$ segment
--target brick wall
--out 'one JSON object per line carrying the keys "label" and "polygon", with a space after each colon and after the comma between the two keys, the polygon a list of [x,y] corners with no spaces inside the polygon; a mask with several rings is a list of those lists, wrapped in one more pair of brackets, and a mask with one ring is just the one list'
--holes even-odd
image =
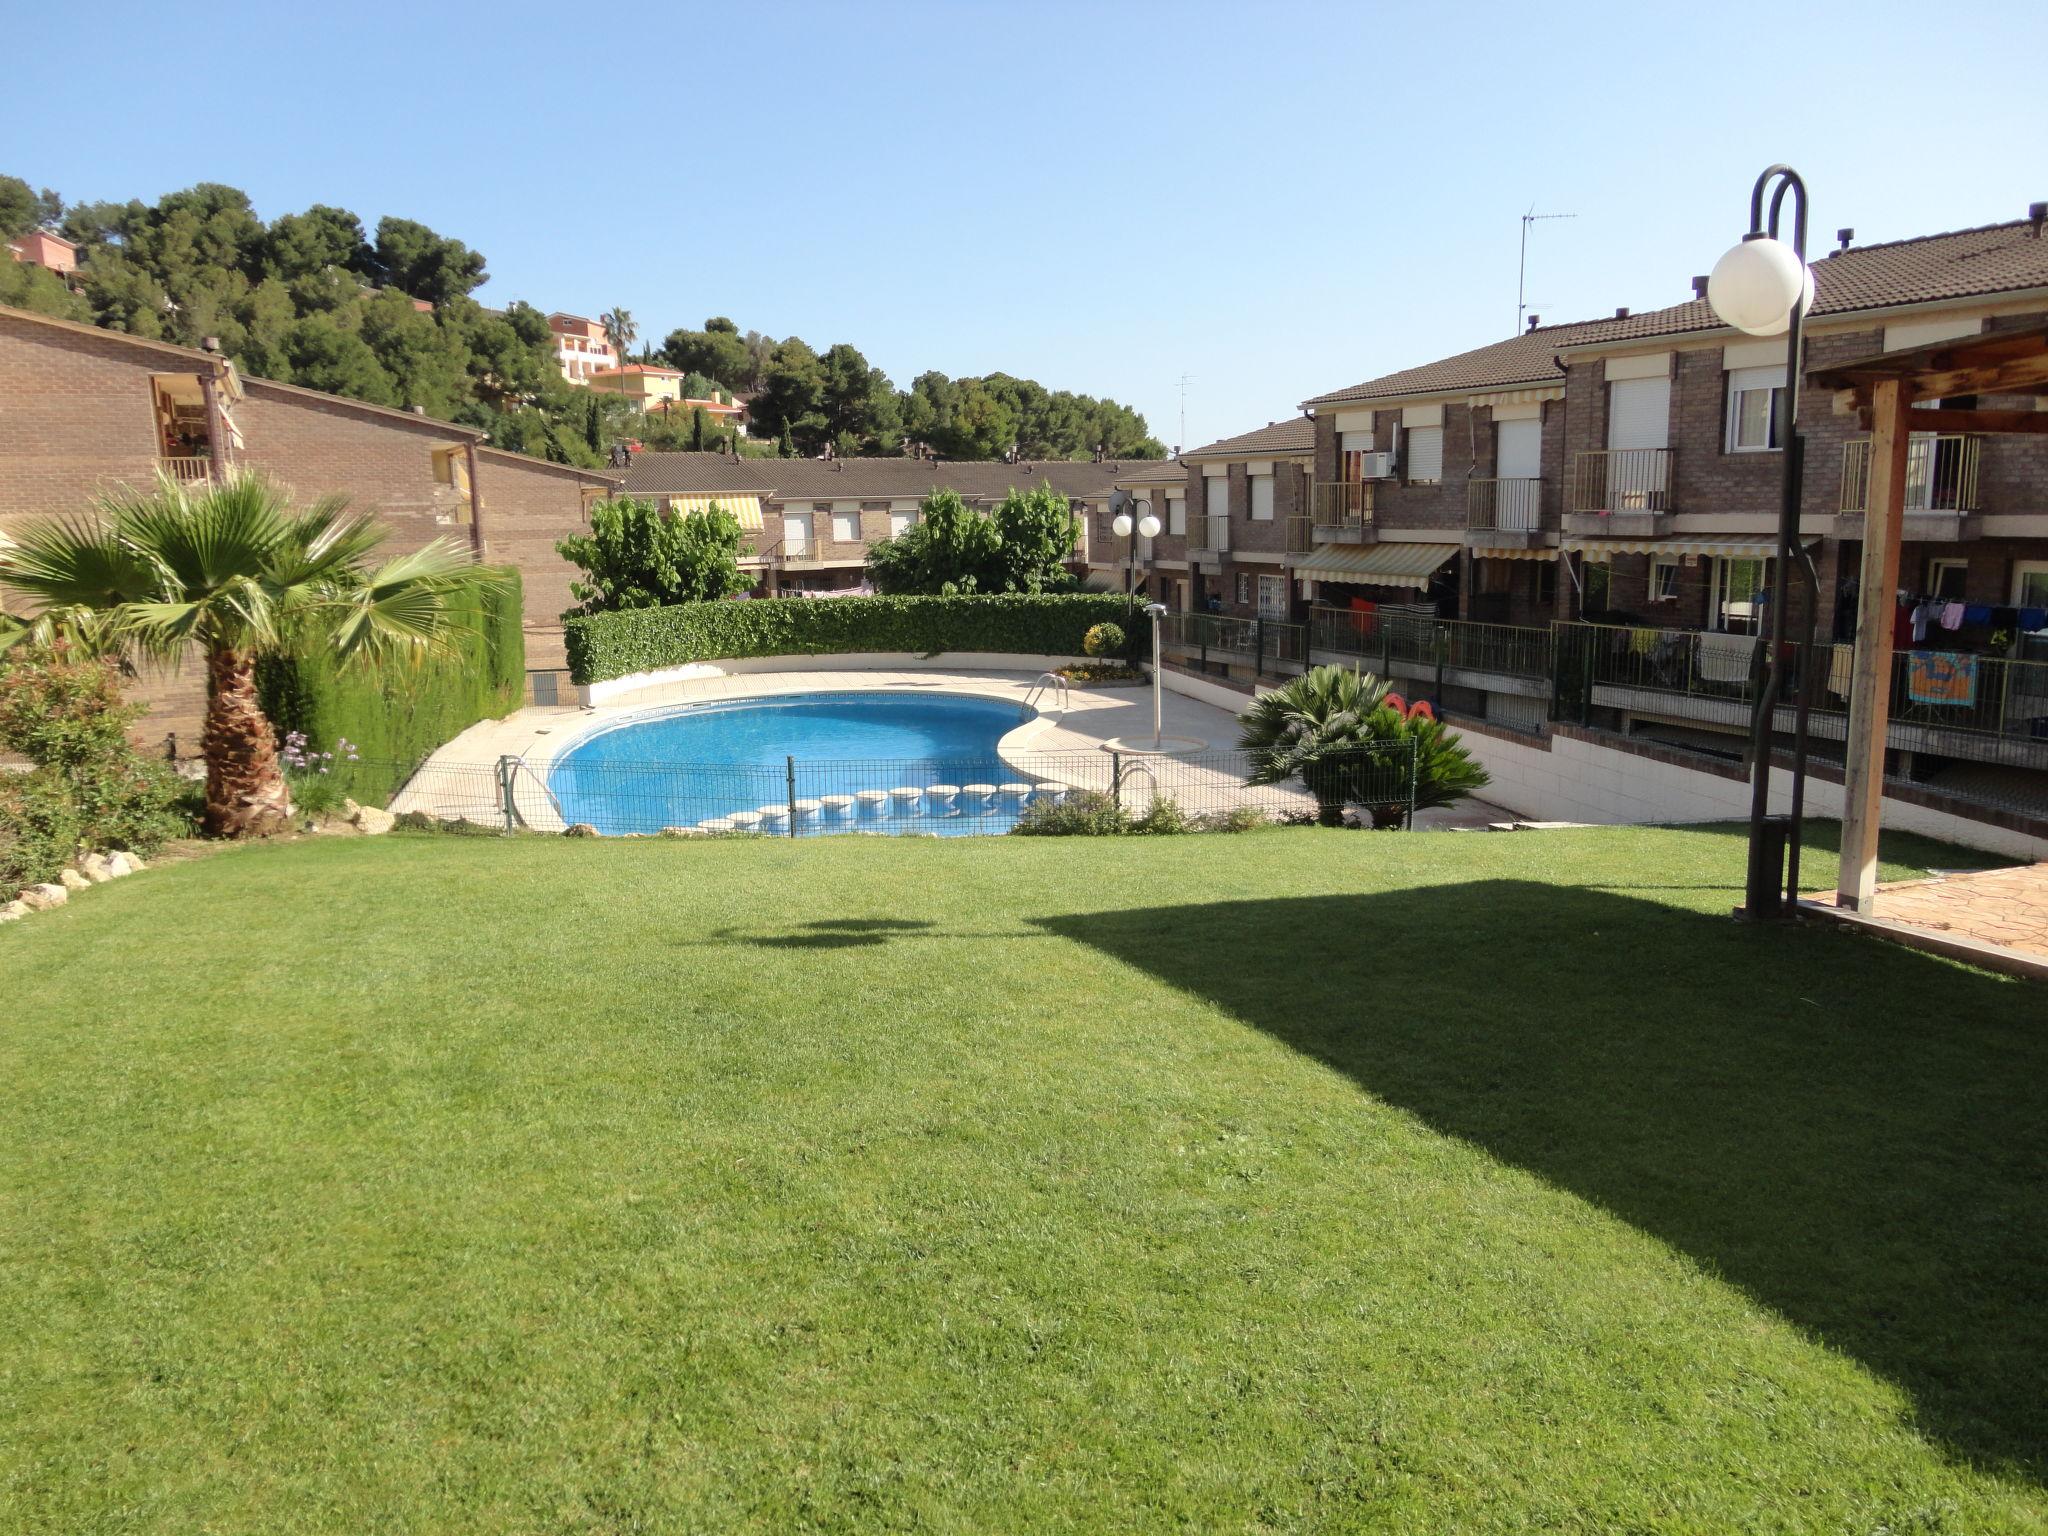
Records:
{"label": "brick wall", "polygon": [[483,449],[477,455],[486,559],[518,568],[522,578],[527,664],[530,669],[566,666],[560,615],[575,603],[568,586],[581,573],[555,552],[556,542],[588,527],[583,503],[585,488],[607,489],[609,483],[604,476]]}
{"label": "brick wall", "polygon": [[174,354],[143,349],[113,333],[80,333],[0,314],[0,489],[0,529],[33,517],[78,512],[97,494],[123,484],[143,488],[151,485],[158,461],[150,379],[153,373],[196,372]]}

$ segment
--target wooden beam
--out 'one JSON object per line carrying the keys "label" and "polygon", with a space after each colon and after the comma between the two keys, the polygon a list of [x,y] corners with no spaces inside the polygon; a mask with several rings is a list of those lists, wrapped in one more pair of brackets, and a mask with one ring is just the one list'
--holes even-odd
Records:
{"label": "wooden beam", "polygon": [[2034,391],[2048,383],[2048,352],[2036,356],[1983,365],[1914,374],[1909,380],[1914,397],[1920,399],[1939,399],[1957,395]]}
{"label": "wooden beam", "polygon": [[1908,424],[1913,431],[1943,433],[2015,433],[2048,434],[2048,412],[2012,410],[1942,410],[1917,408],[1908,411]]}
{"label": "wooden beam", "polygon": [[1898,580],[1909,445],[1909,395],[1901,380],[1889,379],[1872,386],[1873,426],[1856,632],[1850,683],[1837,901],[1842,908],[1869,914],[1874,905],[1893,657],[1892,637]]}

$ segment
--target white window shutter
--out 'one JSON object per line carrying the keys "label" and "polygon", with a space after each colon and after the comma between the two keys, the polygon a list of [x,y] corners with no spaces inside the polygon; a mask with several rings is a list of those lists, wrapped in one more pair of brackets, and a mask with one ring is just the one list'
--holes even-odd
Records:
{"label": "white window shutter", "polygon": [[1620,380],[1610,384],[1608,443],[1609,449],[1663,449],[1669,446],[1670,381],[1668,377]]}
{"label": "white window shutter", "polygon": [[1253,521],[1271,521],[1274,517],[1274,477],[1270,474],[1251,476],[1250,516]]}
{"label": "white window shutter", "polygon": [[1408,459],[1405,478],[1411,482],[1433,482],[1442,480],[1442,427],[1410,427],[1405,434]]}

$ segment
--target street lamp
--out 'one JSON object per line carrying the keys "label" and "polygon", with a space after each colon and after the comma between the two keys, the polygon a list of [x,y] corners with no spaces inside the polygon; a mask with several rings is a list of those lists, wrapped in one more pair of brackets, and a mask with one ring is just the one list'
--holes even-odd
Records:
{"label": "street lamp", "polygon": [[1135,558],[1137,536],[1149,540],[1160,534],[1161,524],[1153,513],[1148,499],[1134,497],[1120,490],[1113,493],[1111,504],[1114,514],[1111,525],[1114,535],[1128,539],[1127,564],[1127,599],[1135,596]]}
{"label": "street lamp", "polygon": [[[1808,717],[1818,585],[1808,570],[1805,638],[1796,713],[1791,807],[1788,817],[1770,818],[1771,743],[1777,702],[1783,692],[1786,600],[1794,561],[1799,558],[1799,526],[1804,445],[1796,430],[1803,324],[1814,299],[1813,275],[1804,258],[1808,208],[1804,180],[1791,167],[1776,163],[1759,176],[1752,191],[1749,232],[1715,264],[1708,282],[1708,300],[1718,318],[1733,328],[1760,337],[1787,336],[1781,496],[1776,559],[1772,573],[1767,668],[1751,725],[1751,809],[1744,915],[1754,919],[1777,918],[1796,910],[1806,761]],[[1791,245],[1779,240],[1781,210],[1788,194],[1794,199]],[[1766,220],[1763,196],[1775,181]]]}
{"label": "street lamp", "polygon": [[1160,622],[1169,611],[1163,603],[1154,602],[1146,605],[1144,611],[1151,621],[1152,655],[1152,680],[1154,727],[1153,751],[1163,751],[1163,724]]}

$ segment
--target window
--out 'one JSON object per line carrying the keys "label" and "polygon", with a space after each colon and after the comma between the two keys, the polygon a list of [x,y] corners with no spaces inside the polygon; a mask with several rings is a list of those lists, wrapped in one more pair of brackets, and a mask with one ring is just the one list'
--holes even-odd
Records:
{"label": "window", "polygon": [[1658,556],[1653,558],[1650,569],[1648,596],[1651,602],[1675,601],[1678,595],[1680,564],[1675,557]]}
{"label": "window", "polygon": [[1169,535],[1182,536],[1186,534],[1186,501],[1184,495],[1174,494],[1166,498],[1167,517],[1166,522],[1166,531]]}
{"label": "window", "polygon": [[1582,611],[1586,613],[1605,613],[1611,610],[1611,580],[1612,570],[1610,564],[1602,563],[1587,563],[1583,568]]}
{"label": "window", "polygon": [[1756,634],[1764,612],[1763,595],[1767,588],[1768,561],[1759,559],[1737,558],[1715,558],[1713,566],[1713,605],[1709,614],[1709,629],[1738,634]]}
{"label": "window", "polygon": [[1928,562],[1928,583],[1930,594],[1948,601],[1964,601],[1966,594],[1968,561],[1961,558],[1935,558]]}
{"label": "window", "polygon": [[460,448],[444,448],[433,451],[434,478],[440,483],[449,486],[466,498],[470,492],[470,482],[466,452]]}
{"label": "window", "polygon": [[1374,451],[1373,434],[1369,432],[1347,432],[1340,435],[1338,477],[1342,483],[1355,484],[1363,481],[1363,462],[1365,454]]}
{"label": "window", "polygon": [[783,554],[787,557],[802,557],[808,552],[812,531],[812,515],[807,513],[801,514],[785,513],[783,519]]}
{"label": "window", "polygon": [[909,529],[915,521],[915,513],[906,511],[892,511],[889,515],[889,534],[890,538],[899,537]]}
{"label": "window", "polygon": [[1407,452],[1406,481],[1412,484],[1437,483],[1442,477],[1443,429],[1439,426],[1411,427],[1406,430]]}
{"label": "window", "polygon": [[1205,482],[1205,510],[1210,517],[1223,517],[1228,515],[1228,482],[1226,476],[1209,477]]}
{"label": "window", "polygon": [[1548,609],[1555,607],[1557,591],[1558,569],[1555,561],[1545,560],[1537,563],[1536,602],[1539,607]]}
{"label": "window", "polygon": [[2048,609],[2048,561],[2020,561],[2015,563],[2013,571],[2013,605],[2017,607]]}
{"label": "window", "polygon": [[1781,449],[1785,403],[1785,368],[1779,367],[1735,369],[1727,373],[1727,420],[1726,447],[1728,452],[1754,452]]}
{"label": "window", "polygon": [[844,543],[858,543],[861,538],[861,518],[858,513],[844,512],[835,512],[832,519],[832,536],[835,542]]}
{"label": "window", "polygon": [[1284,622],[1289,614],[1288,580],[1285,576],[1261,574],[1258,578],[1258,616],[1263,619]]}
{"label": "window", "polygon": [[1248,606],[1251,601],[1251,577],[1249,573],[1239,572],[1236,577],[1236,603],[1241,606]]}
{"label": "window", "polygon": [[1274,517],[1274,476],[1270,473],[1250,476],[1250,516],[1252,521],[1272,521]]}

